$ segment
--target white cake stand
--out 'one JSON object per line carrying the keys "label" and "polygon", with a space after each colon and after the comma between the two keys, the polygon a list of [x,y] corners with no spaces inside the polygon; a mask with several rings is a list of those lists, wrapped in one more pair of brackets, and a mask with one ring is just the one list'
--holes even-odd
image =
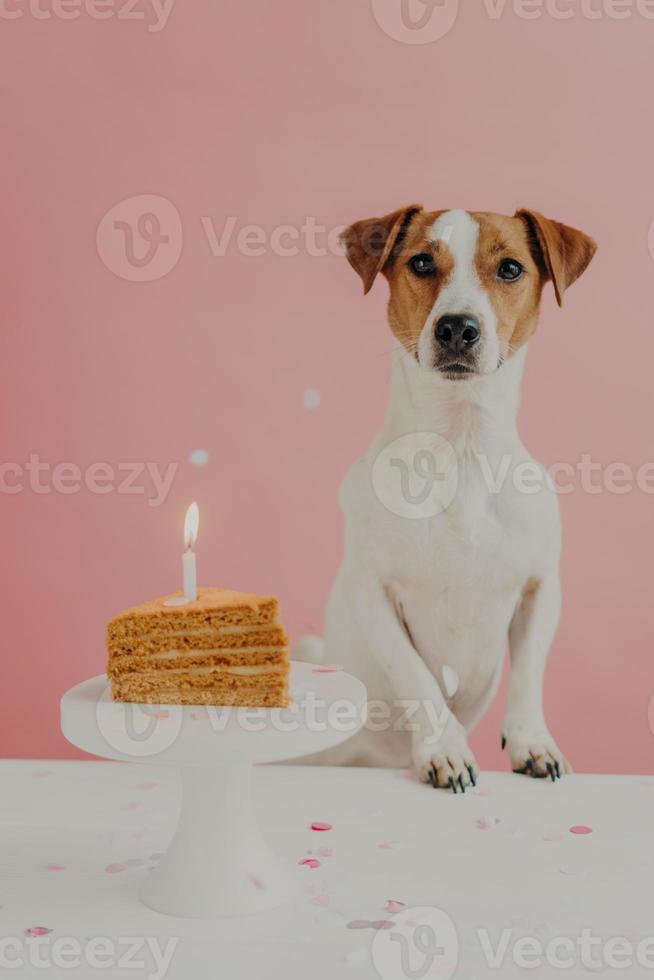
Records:
{"label": "white cake stand", "polygon": [[366,719],[366,689],[361,682],[341,670],[326,672],[309,664],[293,662],[291,676],[292,707],[281,709],[138,705],[112,702],[107,678],[101,675],[79,684],[64,695],[61,702],[61,725],[64,736],[74,745],[96,755],[117,760],[180,767],[182,780],[182,806],[177,828],[167,852],[141,888],[141,898],[149,908],[175,916],[209,918],[247,914],[271,908],[291,899],[297,890],[296,878],[282,865],[263,840],[253,813],[250,791],[252,764],[288,760],[332,748],[357,733]]}

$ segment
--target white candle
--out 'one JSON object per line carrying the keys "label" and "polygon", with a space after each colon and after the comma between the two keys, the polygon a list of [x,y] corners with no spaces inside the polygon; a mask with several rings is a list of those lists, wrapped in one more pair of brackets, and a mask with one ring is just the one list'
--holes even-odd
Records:
{"label": "white candle", "polygon": [[185,601],[191,601],[197,599],[197,583],[196,558],[193,547],[197,537],[199,526],[199,511],[197,503],[193,502],[189,507],[186,513],[184,528],[184,537],[186,549],[182,557],[183,573],[183,589]]}

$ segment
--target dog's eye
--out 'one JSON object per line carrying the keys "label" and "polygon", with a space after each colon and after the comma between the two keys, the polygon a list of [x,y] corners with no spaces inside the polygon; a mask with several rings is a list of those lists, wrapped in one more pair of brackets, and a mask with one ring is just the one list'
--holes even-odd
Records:
{"label": "dog's eye", "polygon": [[435,262],[431,254],[425,253],[421,253],[412,257],[408,263],[409,267],[414,274],[419,277],[425,277],[433,275],[436,270]]}
{"label": "dog's eye", "polygon": [[517,260],[509,259],[505,259],[500,264],[497,271],[498,278],[504,281],[513,282],[519,279],[524,271],[522,266]]}

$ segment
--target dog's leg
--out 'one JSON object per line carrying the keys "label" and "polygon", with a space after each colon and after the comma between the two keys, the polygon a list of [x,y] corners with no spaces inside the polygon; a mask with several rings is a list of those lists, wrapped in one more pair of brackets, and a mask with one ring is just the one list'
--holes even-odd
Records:
{"label": "dog's leg", "polygon": [[503,724],[502,745],[507,748],[513,770],[536,777],[548,777],[554,782],[562,773],[573,771],[547,728],[543,712],[542,695],[545,665],[550,646],[558,623],[561,605],[559,576],[557,570],[545,579],[527,584],[511,623],[509,633],[511,663]]}
{"label": "dog's leg", "polygon": [[380,583],[368,581],[368,585],[362,585],[349,591],[351,610],[389,680],[397,702],[390,708],[401,709],[412,736],[412,756],[415,772],[422,781],[436,787],[450,788],[453,792],[464,792],[466,787],[476,783],[477,764],[467,742],[466,731],[449,709],[438,683],[413,645],[389,595]]}

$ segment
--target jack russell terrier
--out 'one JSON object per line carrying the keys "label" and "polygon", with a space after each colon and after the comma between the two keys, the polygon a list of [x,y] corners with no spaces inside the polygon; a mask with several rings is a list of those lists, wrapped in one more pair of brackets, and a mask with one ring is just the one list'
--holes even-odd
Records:
{"label": "jack russell terrier", "polygon": [[297,659],[340,663],[366,683],[369,697],[368,724],[358,735],[328,755],[330,764],[412,767],[423,782],[457,792],[476,782],[477,766],[467,736],[489,705],[499,681],[508,636],[511,663],[502,733],[513,771],[555,780],[571,768],[546,726],[542,704],[543,672],[560,613],[560,527],[557,497],[542,467],[531,460],[517,433],[516,417],[527,343],[536,328],[543,285],[550,280],[560,306],[565,290],[585,271],[597,247],[588,235],[527,209],[510,216],[457,210],[429,212],[412,205],[382,217],[355,222],[342,234],[343,247],[367,294],[380,272],[389,282],[388,322],[396,339],[389,406],[383,428],[364,457],[347,474],[338,497],[345,516],[345,554],[327,606],[325,639],[304,637],[294,650]]}

